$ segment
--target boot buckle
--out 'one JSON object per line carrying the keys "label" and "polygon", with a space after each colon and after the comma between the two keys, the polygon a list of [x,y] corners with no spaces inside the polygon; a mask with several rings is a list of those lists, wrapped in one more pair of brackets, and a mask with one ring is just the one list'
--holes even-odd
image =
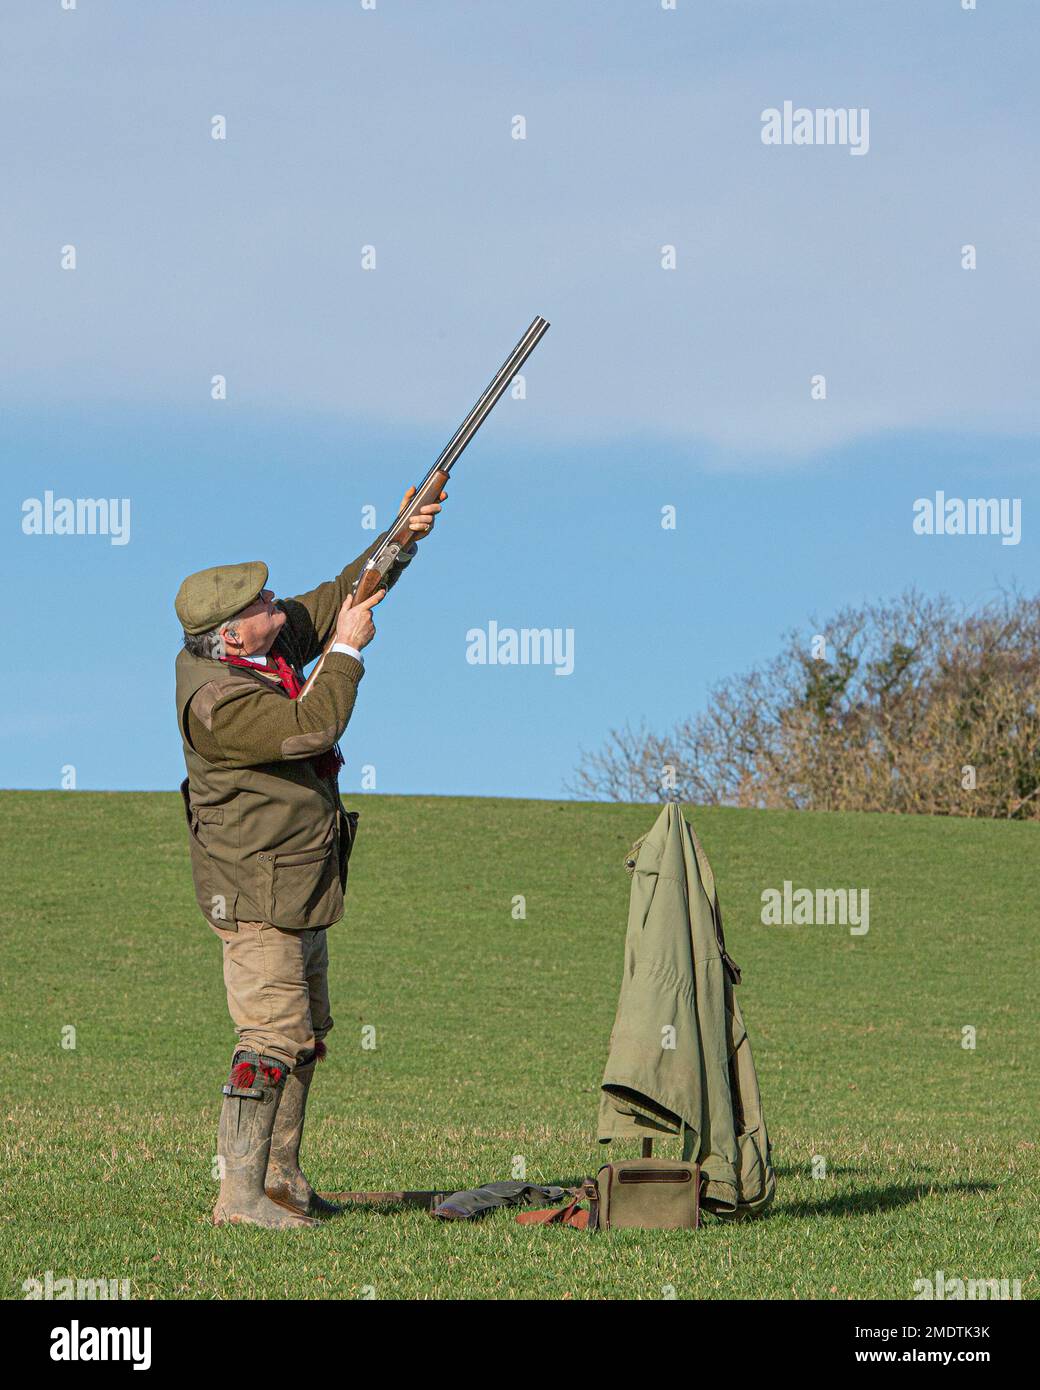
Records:
{"label": "boot buckle", "polygon": [[223,1095],[231,1097],[248,1098],[263,1101],[266,1097],[265,1091],[261,1088],[248,1088],[236,1087],[230,1083],[226,1083],[222,1088]]}

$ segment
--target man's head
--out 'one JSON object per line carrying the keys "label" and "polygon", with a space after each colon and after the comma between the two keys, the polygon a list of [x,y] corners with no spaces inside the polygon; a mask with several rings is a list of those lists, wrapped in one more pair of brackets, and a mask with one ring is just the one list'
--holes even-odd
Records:
{"label": "man's head", "polygon": [[273,591],[264,587],[268,574],[267,566],[258,561],[200,571],[186,578],[178,591],[175,607],[184,631],[184,645],[193,655],[216,658],[226,655],[249,657],[267,655],[286,619],[284,612],[275,605]]}

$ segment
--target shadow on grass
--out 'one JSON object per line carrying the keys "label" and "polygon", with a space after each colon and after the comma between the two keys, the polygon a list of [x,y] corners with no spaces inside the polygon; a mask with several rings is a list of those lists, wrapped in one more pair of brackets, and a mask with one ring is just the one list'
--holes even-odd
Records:
{"label": "shadow on grass", "polygon": [[[814,1216],[842,1217],[897,1209],[919,1202],[925,1197],[959,1193],[985,1194],[996,1190],[997,1184],[985,1182],[956,1182],[943,1184],[894,1184],[879,1188],[857,1190],[816,1199],[784,1202],[782,1186],[772,1213],[795,1218]],[[445,1188],[438,1191],[354,1192],[323,1192],[323,1196],[342,1205],[341,1215],[350,1212],[369,1211],[376,1215],[396,1215],[406,1210],[431,1210],[453,1192],[461,1189]],[[579,1187],[585,1175],[573,1175],[554,1180],[553,1184],[567,1189]],[[801,1169],[779,1168],[778,1176],[805,1177]],[[860,1174],[862,1169],[851,1167],[831,1168],[830,1174]],[[539,1201],[534,1206],[544,1205]]]}
{"label": "shadow on grass", "polygon": [[[774,1163],[774,1170],[778,1179],[785,1178],[793,1178],[798,1179],[811,1177],[811,1164],[807,1161],[804,1165],[782,1164]],[[861,1176],[867,1171],[859,1166],[849,1166],[827,1165],[827,1177],[850,1175]],[[919,1166],[917,1171],[930,1171],[927,1167]]]}
{"label": "shadow on grass", "polygon": [[816,1200],[779,1203],[775,1209],[777,1213],[787,1216],[841,1216],[873,1213],[908,1206],[926,1197],[961,1192],[979,1195],[996,1190],[997,1183],[957,1182],[944,1184],[926,1185],[920,1183],[911,1185],[892,1185],[872,1190],[854,1191]]}
{"label": "shadow on grass", "polygon": [[[377,1215],[395,1215],[407,1210],[424,1210],[429,1212],[449,1196],[467,1189],[449,1186],[439,1190],[405,1190],[380,1192],[344,1191],[322,1191],[320,1196],[339,1205],[342,1209],[334,1215],[343,1215],[349,1212],[369,1211]],[[584,1181],[584,1177],[569,1177],[540,1185],[576,1188]],[[532,1203],[532,1207],[548,1205],[539,1199]],[[519,1204],[515,1209],[511,1204],[501,1210],[520,1209]]]}

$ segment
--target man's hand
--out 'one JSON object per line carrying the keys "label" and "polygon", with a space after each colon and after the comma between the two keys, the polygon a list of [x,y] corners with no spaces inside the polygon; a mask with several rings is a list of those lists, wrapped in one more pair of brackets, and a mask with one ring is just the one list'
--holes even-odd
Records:
{"label": "man's hand", "polygon": [[376,630],[371,614],[371,609],[382,600],[386,592],[385,588],[381,588],[367,599],[355,606],[353,595],[348,595],[341,607],[337,620],[335,640],[353,647],[359,651],[369,644],[375,635]]}
{"label": "man's hand", "polygon": [[[435,517],[442,509],[440,503],[447,499],[447,493],[442,491],[438,502],[426,504],[409,520],[409,529],[414,533],[413,540],[417,541],[427,535],[433,528]],[[402,501],[398,514],[400,516],[414,497],[417,489],[413,485],[407,491]]]}

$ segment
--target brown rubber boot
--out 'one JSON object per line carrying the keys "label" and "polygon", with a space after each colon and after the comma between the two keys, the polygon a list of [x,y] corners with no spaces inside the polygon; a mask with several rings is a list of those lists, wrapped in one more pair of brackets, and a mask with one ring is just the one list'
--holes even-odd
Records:
{"label": "brown rubber boot", "polygon": [[220,1191],[213,1213],[213,1224],[251,1224],[277,1229],[319,1225],[315,1221],[274,1204],[264,1193],[264,1182],[273,1131],[285,1082],[286,1068],[280,1061],[251,1052],[236,1053],[228,1083],[223,1088],[224,1098],[219,1127],[218,1150],[223,1172]]}
{"label": "brown rubber boot", "polygon": [[336,1215],[343,1208],[322,1198],[313,1188],[299,1167],[299,1151],[305,1120],[307,1100],[317,1060],[324,1055],[324,1044],[319,1044],[319,1051],[312,1055],[309,1061],[296,1067],[286,1078],[273,1132],[265,1184],[266,1195],[281,1206],[300,1215],[314,1217]]}

